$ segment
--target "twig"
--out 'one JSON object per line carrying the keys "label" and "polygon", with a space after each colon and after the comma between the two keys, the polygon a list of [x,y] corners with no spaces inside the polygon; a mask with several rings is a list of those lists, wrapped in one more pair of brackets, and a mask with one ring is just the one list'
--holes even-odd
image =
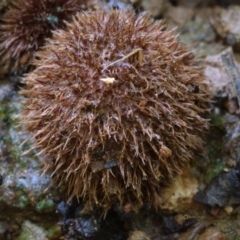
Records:
{"label": "twig", "polygon": [[119,62],[122,61],[123,61],[137,53],[138,53],[138,60],[141,66],[143,63],[143,55],[142,48],[138,48],[136,49],[127,55],[120,59],[113,62],[109,64],[104,68],[103,69],[101,72],[102,72],[108,68],[110,66],[114,65],[114,64]]}

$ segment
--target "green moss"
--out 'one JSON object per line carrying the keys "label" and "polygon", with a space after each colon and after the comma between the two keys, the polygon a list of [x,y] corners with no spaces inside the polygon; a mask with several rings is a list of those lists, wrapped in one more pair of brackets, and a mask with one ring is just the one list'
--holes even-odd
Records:
{"label": "green moss", "polygon": [[61,235],[61,227],[58,225],[56,225],[54,226],[49,229],[48,229],[47,233],[48,233],[47,235],[49,239],[59,239],[59,238]]}
{"label": "green moss", "polygon": [[218,159],[217,160],[213,160],[207,165],[206,176],[206,181],[208,182],[215,177],[224,169],[225,165],[226,164],[222,161]]}
{"label": "green moss", "polygon": [[16,149],[15,149],[11,151],[11,156],[12,156],[14,160],[19,160],[20,156],[20,154],[18,150]]}
{"label": "green moss", "polygon": [[1,124],[6,125],[4,126],[9,127],[11,123],[11,115],[9,111],[9,109],[7,105],[3,104],[0,108],[0,120]]}
{"label": "green moss", "polygon": [[21,168],[25,168],[27,164],[26,165],[26,161],[27,160],[23,159],[19,161],[19,164]]}
{"label": "green moss", "polygon": [[16,184],[16,190],[21,190],[21,191],[25,189],[25,185],[22,183],[18,183],[20,184]]}
{"label": "green moss", "polygon": [[208,182],[222,171],[225,166],[225,163],[223,159],[223,152],[224,144],[224,140],[223,140],[226,133],[225,129],[226,129],[225,121],[223,116],[221,115],[212,115],[211,118],[211,126],[206,145],[207,148],[209,161],[204,167],[206,169],[205,174],[205,180]]}
{"label": "green moss", "polygon": [[213,127],[216,127],[220,129],[225,130],[226,124],[225,120],[222,115],[212,115],[211,118],[211,123]]}
{"label": "green moss", "polygon": [[5,111],[5,107],[1,106],[0,107],[0,115],[2,115]]}
{"label": "green moss", "polygon": [[29,201],[28,199],[25,195],[21,195],[19,199],[19,208],[23,209],[28,205]]}
{"label": "green moss", "polygon": [[37,211],[42,212],[47,212],[53,210],[55,205],[53,201],[54,200],[49,199],[45,199],[41,201],[37,204],[36,209]]}
{"label": "green moss", "polygon": [[8,134],[7,136],[3,136],[2,139],[4,143],[6,143],[10,141],[11,139],[11,138]]}

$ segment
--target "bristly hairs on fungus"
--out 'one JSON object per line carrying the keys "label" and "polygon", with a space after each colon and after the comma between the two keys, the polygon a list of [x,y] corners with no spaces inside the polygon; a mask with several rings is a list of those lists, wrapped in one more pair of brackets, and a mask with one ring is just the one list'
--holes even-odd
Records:
{"label": "bristly hairs on fungus", "polygon": [[[162,21],[154,21],[145,12],[136,17],[133,11],[112,10],[109,12],[99,11],[87,13],[78,13],[67,26],[66,30],[56,30],[42,50],[37,53],[34,62],[36,69],[24,77],[25,87],[23,91],[25,104],[21,116],[21,122],[34,140],[34,147],[48,159],[44,165],[44,171],[50,171],[54,180],[59,183],[67,185],[68,199],[81,198],[85,205],[85,209],[92,209],[96,206],[100,206],[107,212],[114,202],[122,208],[127,205],[136,211],[146,202],[159,209],[161,205],[162,186],[176,175],[180,174],[186,163],[194,159],[194,154],[202,148],[202,136],[209,123],[202,115],[207,112],[208,93],[202,68],[198,67],[192,53],[179,43],[173,32],[166,29]],[[194,91],[197,86],[199,91]]]}

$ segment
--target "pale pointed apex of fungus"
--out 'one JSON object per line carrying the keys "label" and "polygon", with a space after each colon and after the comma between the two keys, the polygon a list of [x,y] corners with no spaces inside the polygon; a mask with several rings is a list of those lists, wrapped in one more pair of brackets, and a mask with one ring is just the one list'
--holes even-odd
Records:
{"label": "pale pointed apex of fungus", "polygon": [[109,77],[105,78],[101,78],[100,80],[108,84],[114,84],[112,83],[116,81],[115,78],[112,78]]}

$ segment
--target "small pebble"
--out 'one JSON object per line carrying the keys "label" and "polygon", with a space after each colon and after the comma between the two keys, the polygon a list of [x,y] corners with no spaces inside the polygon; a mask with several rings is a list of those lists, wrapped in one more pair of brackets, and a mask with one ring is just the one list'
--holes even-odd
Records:
{"label": "small pebble", "polygon": [[233,211],[233,207],[229,206],[228,206],[223,209],[229,214],[231,214]]}

